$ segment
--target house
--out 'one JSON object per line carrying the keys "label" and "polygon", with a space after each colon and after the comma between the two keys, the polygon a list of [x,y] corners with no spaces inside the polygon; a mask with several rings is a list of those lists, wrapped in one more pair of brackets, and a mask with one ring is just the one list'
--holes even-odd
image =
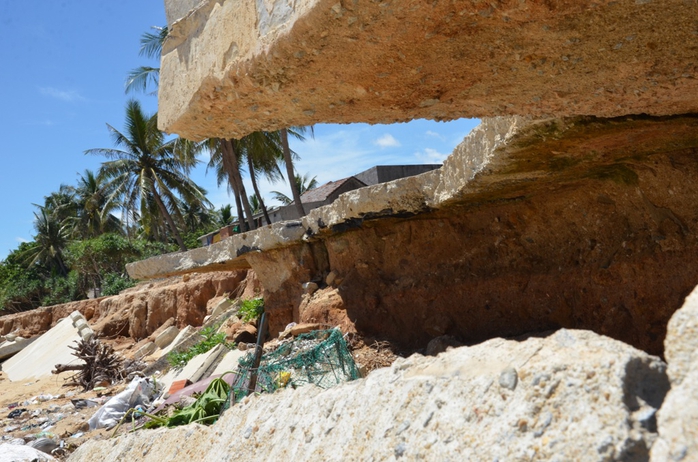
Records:
{"label": "house", "polygon": [[[341,194],[363,187],[387,182],[428,172],[440,168],[442,164],[421,164],[419,165],[409,165],[375,166],[360,173],[346,178],[326,183],[318,187],[304,192],[301,196],[301,200],[306,215],[310,210],[333,203]],[[294,203],[288,205],[267,209],[271,223],[283,221],[300,219]],[[203,247],[219,241],[237,232],[237,221],[217,232],[207,234],[199,238]],[[260,212],[253,215],[253,219],[258,227],[267,224],[264,215]]]}

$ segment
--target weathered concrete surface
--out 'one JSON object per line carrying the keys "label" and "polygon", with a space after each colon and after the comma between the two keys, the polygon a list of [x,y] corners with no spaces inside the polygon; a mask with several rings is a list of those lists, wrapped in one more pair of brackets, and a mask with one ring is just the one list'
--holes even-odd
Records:
{"label": "weathered concrete surface", "polygon": [[[240,255],[253,267],[263,286],[271,333],[281,331],[290,321],[309,321],[299,312],[319,313],[328,302],[333,306],[333,321],[355,323],[360,332],[389,338],[407,348],[423,348],[434,336],[451,335],[466,343],[562,327],[591,329],[655,354],[662,354],[666,323],[698,281],[698,210],[698,187],[693,179],[698,175],[698,118],[692,116],[660,118],[642,116],[611,119],[579,118],[530,121],[522,118],[488,119],[458,147],[440,171],[349,192],[330,205],[313,211],[304,219],[305,237],[270,250]],[[330,300],[304,300],[303,282],[315,281],[322,287],[329,271],[335,272],[337,295]],[[150,276],[174,271],[181,266],[182,253],[159,258],[159,263],[171,261]]]}
{"label": "weathered concrete surface", "polygon": [[109,442],[90,440],[69,457],[71,461],[116,460],[350,460],[459,460],[634,461],[645,460],[656,435],[653,431],[653,416],[669,387],[663,361],[614,340],[590,332],[561,330],[546,338],[530,338],[524,341],[491,340],[477,346],[453,349],[434,358],[417,355],[396,361],[391,368],[378,369],[365,378],[327,390],[310,386],[249,398],[228,410],[221,420],[209,428],[195,425],[171,429],[131,433]]}
{"label": "weathered concrete surface", "polygon": [[657,416],[659,437],[652,449],[652,460],[657,462],[682,460],[689,461],[698,460],[698,390],[698,287],[687,298],[682,308],[673,315],[667,327],[665,354],[668,364],[668,374],[671,384],[671,389]]}
{"label": "weathered concrete surface", "polygon": [[51,372],[57,364],[70,364],[82,362],[73,355],[75,343],[83,339],[87,339],[92,333],[91,329],[85,326],[85,319],[79,312],[75,311],[65,318],[61,320],[52,328],[17,354],[2,364],[2,369],[11,381],[19,381],[51,376]]}
{"label": "weathered concrete surface", "polygon": [[203,267],[207,267],[209,271],[226,271],[244,269],[248,269],[249,265],[245,259],[240,257],[247,253],[260,252],[295,243],[303,236],[305,230],[300,221],[290,221],[271,224],[255,232],[238,234],[217,243],[185,252],[164,255],[133,263],[127,264],[126,268],[130,276],[135,279],[146,279],[154,277],[165,277],[170,275],[191,272],[198,272]]}
{"label": "weathered concrete surface", "polygon": [[[195,140],[211,137],[238,137],[257,130],[268,130],[326,122],[390,123],[420,118],[440,120],[517,114],[537,117],[583,115],[608,117],[640,113],[663,115],[698,112],[698,82],[697,78],[698,31],[694,19],[698,14],[698,4],[691,0],[632,0],[583,2],[570,0],[507,0],[492,2],[343,1],[313,0],[264,2],[248,0],[229,2],[205,0],[179,21],[170,24],[170,35],[163,48],[160,77],[158,120],[162,129]],[[181,15],[192,1],[167,2],[169,19]]]}

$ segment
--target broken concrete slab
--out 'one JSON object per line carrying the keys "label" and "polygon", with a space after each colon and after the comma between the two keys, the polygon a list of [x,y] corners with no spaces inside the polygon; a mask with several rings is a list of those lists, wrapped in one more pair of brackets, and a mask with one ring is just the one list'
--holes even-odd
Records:
{"label": "broken concrete slab", "polygon": [[240,359],[247,355],[247,351],[241,351],[237,349],[233,349],[226,352],[212,373],[211,376],[221,375],[227,372],[231,371],[235,371],[238,367]]}
{"label": "broken concrete slab", "polygon": [[[324,390],[311,385],[260,396],[251,396],[227,410],[215,425],[184,427],[126,434],[105,445],[103,441],[88,441],[71,456],[74,462],[100,460],[169,460],[177,458],[233,459],[243,454],[249,460],[286,460],[291,453],[294,460],[404,460],[453,460],[646,460],[656,434],[649,427],[649,417],[661,404],[669,385],[662,360],[603,336],[586,331],[562,330],[544,338],[532,337],[521,341],[494,339],[475,346],[456,348],[433,358],[414,355],[372,372],[365,378]],[[516,385],[502,376],[516,376]]]}
{"label": "broken concrete slab", "polygon": [[240,257],[248,253],[252,253],[284,246],[297,242],[304,235],[305,231],[300,221],[289,221],[277,223],[264,227],[262,232],[257,232],[237,234],[217,243],[178,254],[177,267],[172,269],[172,257],[176,254],[168,254],[155,257],[142,261],[127,264],[126,268],[130,276],[135,279],[147,279],[152,278],[154,274],[164,274],[163,271],[167,271],[171,274],[178,274],[201,271],[202,267],[217,267],[216,271],[222,271],[251,268],[245,259]]}
{"label": "broken concrete slab", "polygon": [[225,352],[229,351],[224,345],[220,344],[207,352],[194,357],[181,369],[171,369],[158,381],[162,384],[163,390],[168,390],[174,381],[178,380],[189,379],[193,384],[208,376],[207,372],[213,363],[221,358]]}
{"label": "broken concrete slab", "polygon": [[157,336],[154,342],[158,348],[164,348],[171,344],[177,337],[180,331],[176,326],[170,326],[162,332]]}
{"label": "broken concrete slab", "polygon": [[20,337],[14,337],[13,340],[6,340],[0,343],[0,361],[4,360],[11,357],[16,354],[29,345],[39,337],[27,339]]}
{"label": "broken concrete slab", "polygon": [[93,334],[91,329],[83,324],[84,318],[79,312],[75,311],[65,318],[27,347],[17,354],[3,363],[1,367],[11,381],[18,381],[49,376],[56,364],[70,364],[80,360],[73,355],[74,351],[69,347]]}
{"label": "broken concrete slab", "polygon": [[184,329],[180,330],[174,340],[168,345],[163,348],[160,348],[151,354],[149,359],[157,359],[161,358],[177,348],[181,344],[192,336],[196,334],[197,330],[194,326],[186,326]]}
{"label": "broken concrete slab", "polygon": [[632,0],[584,2],[500,2],[495,6],[481,2],[391,3],[362,1],[350,4],[333,0],[258,2],[247,0],[233,2],[173,0],[169,2],[170,31],[163,48],[160,75],[158,124],[162,130],[195,140],[213,137],[238,138],[251,132],[325,123],[390,123],[422,118],[438,120],[518,114],[537,117],[587,115],[610,117],[632,114],[668,115],[698,111],[698,64],[691,43],[695,43],[694,17],[698,16],[698,4],[681,0],[657,2]]}

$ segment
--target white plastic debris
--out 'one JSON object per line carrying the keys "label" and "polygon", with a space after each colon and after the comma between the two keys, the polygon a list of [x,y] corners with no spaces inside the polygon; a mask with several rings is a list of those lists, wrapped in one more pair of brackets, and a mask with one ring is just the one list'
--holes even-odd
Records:
{"label": "white plastic debris", "polygon": [[156,392],[155,383],[148,378],[135,378],[128,386],[125,390],[108,400],[88,421],[90,430],[101,428],[111,428],[118,424],[128,410],[137,406],[141,405],[147,409]]}

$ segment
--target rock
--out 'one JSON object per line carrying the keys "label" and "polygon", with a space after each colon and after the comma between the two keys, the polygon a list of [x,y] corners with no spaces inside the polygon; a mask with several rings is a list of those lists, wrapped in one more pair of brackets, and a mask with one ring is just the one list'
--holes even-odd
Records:
{"label": "rock", "polygon": [[234,306],[233,301],[226,297],[219,301],[211,310],[210,315],[213,318],[233,308]]}
{"label": "rock", "polygon": [[499,385],[504,388],[511,390],[515,389],[518,381],[518,377],[516,369],[510,366],[504,369],[501,373],[499,377]]}
{"label": "rock", "polygon": [[253,326],[249,324],[245,324],[239,329],[236,332],[233,336],[233,341],[237,343],[255,343],[257,338],[257,329]]}
{"label": "rock", "polygon": [[668,373],[671,383],[671,389],[658,412],[656,420],[659,436],[651,451],[652,461],[687,461],[698,460],[698,387],[698,286],[686,299],[683,307],[676,312],[669,321],[665,341],[665,354],[668,364]]}
{"label": "rock", "polygon": [[39,438],[27,444],[27,446],[37,449],[47,454],[51,454],[51,452],[58,447],[57,443],[51,439],[47,438]]}
{"label": "rock", "polygon": [[[520,117],[485,118],[451,154],[441,169],[417,176],[347,192],[330,205],[309,211],[295,239],[277,240],[273,226],[234,237],[205,249],[159,257],[156,262],[133,263],[145,277],[155,277],[200,265],[209,269],[229,265],[251,265],[264,287],[264,298],[271,332],[280,332],[290,322],[325,322],[316,315],[304,318],[301,309],[313,304],[319,290],[309,300],[300,284],[323,279],[331,270],[343,275],[341,289],[334,294],[332,303],[343,307],[347,318],[365,335],[380,336],[405,349],[424,344],[437,335],[449,334],[475,342],[499,336],[510,337],[562,327],[585,328],[623,341],[653,354],[662,355],[666,323],[698,280],[698,241],[684,238],[698,233],[698,191],[691,186],[698,175],[698,158],[694,155],[698,118],[686,116],[662,117],[628,116],[618,119],[580,118],[537,120]],[[271,245],[252,247],[253,242],[267,242]]]}
{"label": "rock", "polygon": [[335,271],[330,271],[326,277],[325,279],[326,285],[330,286],[331,285],[334,283],[337,278],[337,275]]}
{"label": "rock", "polygon": [[449,348],[454,348],[459,347],[463,345],[462,343],[452,336],[447,335],[443,335],[430,340],[428,344],[427,343],[426,354],[428,356],[435,356],[445,351]]}
{"label": "rock", "polygon": [[25,445],[24,446],[7,444],[0,444],[0,462],[57,462],[58,459],[35,448]]}
{"label": "rock", "polygon": [[[248,398],[228,410],[213,427],[196,426],[122,435],[109,444],[89,440],[72,454],[71,461],[116,460],[172,460],[196,448],[198,459],[241,458],[252,460],[277,460],[290,453],[299,460],[390,460],[399,453],[404,460],[582,460],[586,461],[645,460],[656,434],[641,424],[647,419],[637,411],[659,407],[669,386],[663,361],[615,340],[586,331],[559,331],[545,338],[532,337],[523,341],[491,340],[475,346],[452,349],[436,357],[413,356],[397,360],[391,367],[374,370],[367,378],[325,390],[311,385]],[[514,390],[496,386],[502,371],[510,366],[516,369],[519,382]]]}
{"label": "rock", "polygon": [[165,330],[158,335],[154,342],[158,348],[164,348],[170,344],[176,338],[179,333],[179,329],[175,326],[171,326]]}
{"label": "rock", "polygon": [[318,290],[318,284],[314,282],[306,282],[302,284],[303,291],[307,294],[312,294],[316,291]]}
{"label": "rock", "polygon": [[291,327],[287,328],[284,332],[279,335],[279,338],[283,339],[296,336],[316,330],[326,329],[328,327],[321,324],[315,323],[301,323],[299,324],[291,325]]}

